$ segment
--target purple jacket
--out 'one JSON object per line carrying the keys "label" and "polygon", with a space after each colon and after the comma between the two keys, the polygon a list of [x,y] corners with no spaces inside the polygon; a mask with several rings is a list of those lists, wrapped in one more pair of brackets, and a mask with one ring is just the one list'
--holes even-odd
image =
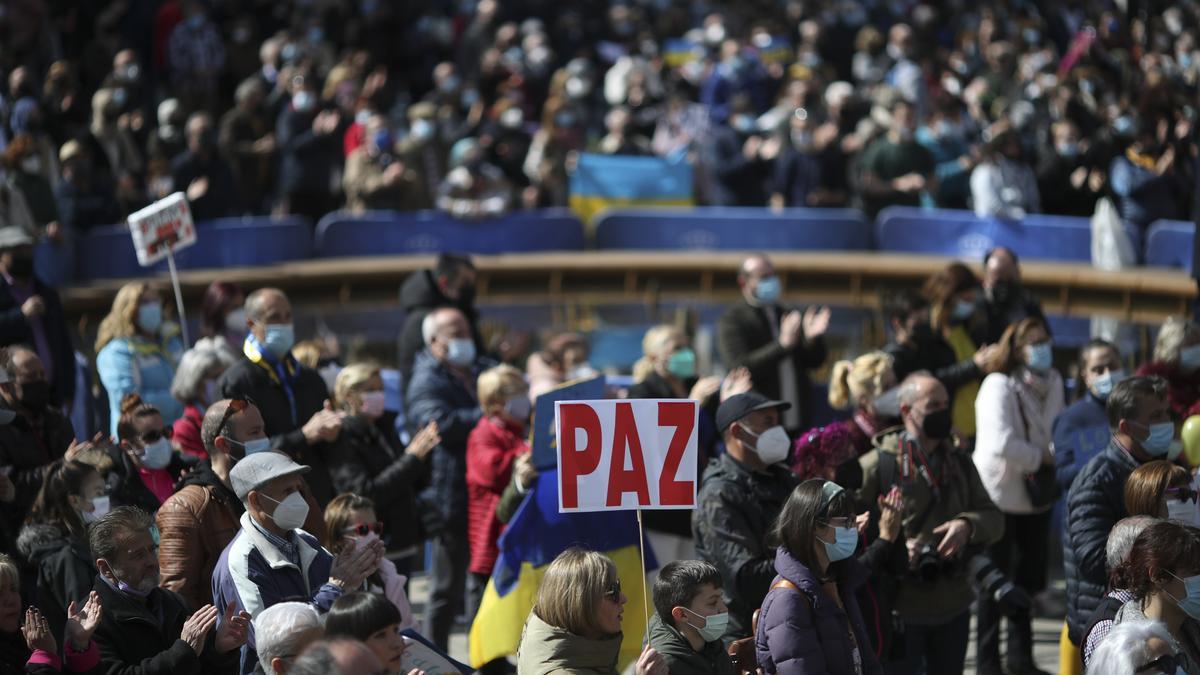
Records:
{"label": "purple jacket", "polygon": [[875,675],[882,672],[875,656],[854,594],[867,580],[867,570],[856,559],[852,558],[835,566],[840,596],[847,605],[847,612],[843,611],[834,600],[825,594],[816,576],[781,546],[777,551],[775,565],[778,574],[771,586],[784,578],[796,585],[800,592],[787,588],[771,589],[762,604],[755,639],[758,662],[763,672],[790,675],[855,675],[852,641],[847,630],[847,619],[852,627],[862,661],[864,675]]}

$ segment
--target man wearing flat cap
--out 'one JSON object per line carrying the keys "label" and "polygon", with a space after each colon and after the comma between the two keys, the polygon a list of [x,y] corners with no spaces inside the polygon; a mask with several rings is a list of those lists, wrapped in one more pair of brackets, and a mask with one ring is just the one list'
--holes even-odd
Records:
{"label": "man wearing flat cap", "polygon": [[781,424],[781,413],[790,407],[790,403],[769,399],[757,392],[751,391],[730,397],[720,404],[715,421],[726,445],[726,452],[712,460],[704,472],[692,521],[692,526],[698,557],[717,566],[724,581],[723,591],[730,616],[725,641],[748,637],[751,632],[751,615],[761,604],[776,573],[774,565],[775,549],[767,543],[769,530],[797,482],[786,463],[791,447],[791,440]]}
{"label": "man wearing flat cap", "polygon": [[[212,581],[214,601],[222,617],[227,606],[234,602],[254,617],[271,605],[285,601],[306,601],[321,613],[328,611],[333,602],[345,592],[356,590],[376,567],[383,552],[382,543],[375,542],[359,547],[348,547],[336,558],[323,548],[315,537],[301,529],[308,513],[308,505],[301,493],[302,477],[311,467],[298,464],[282,452],[268,451],[245,456],[229,471],[233,491],[247,509],[240,519],[241,530],[223,552],[215,568]],[[252,631],[242,651],[241,674],[252,673],[257,660]]]}

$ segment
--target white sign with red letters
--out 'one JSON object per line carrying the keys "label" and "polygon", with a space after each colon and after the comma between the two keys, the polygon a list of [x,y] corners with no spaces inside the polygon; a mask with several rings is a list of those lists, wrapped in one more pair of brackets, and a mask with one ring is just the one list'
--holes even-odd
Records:
{"label": "white sign with red letters", "polygon": [[187,200],[182,192],[176,192],[128,216],[128,223],[140,266],[147,267],[167,257],[168,253],[190,246],[196,242],[196,231]]}

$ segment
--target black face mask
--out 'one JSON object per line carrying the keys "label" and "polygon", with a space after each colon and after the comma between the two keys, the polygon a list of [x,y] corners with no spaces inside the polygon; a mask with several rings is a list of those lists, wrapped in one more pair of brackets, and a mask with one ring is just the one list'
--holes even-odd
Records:
{"label": "black face mask", "polygon": [[949,437],[952,427],[952,420],[949,408],[941,410],[927,413],[922,424],[922,433],[927,437],[934,440],[942,440]]}
{"label": "black face mask", "polygon": [[50,393],[50,383],[44,380],[24,383],[20,385],[21,392],[19,401],[26,408],[31,411],[38,412],[45,410],[49,403]]}
{"label": "black face mask", "polygon": [[911,331],[912,340],[918,343],[923,343],[931,341],[934,337],[934,334],[931,325],[927,322],[922,322],[914,325]]}
{"label": "black face mask", "polygon": [[34,270],[34,261],[32,256],[18,255],[14,255],[11,263],[9,267],[9,274],[15,278],[24,280],[32,277]]}
{"label": "black face mask", "polygon": [[991,296],[994,304],[1003,306],[1008,305],[1016,299],[1019,295],[1020,287],[1017,283],[1009,281],[998,281],[993,286],[991,290]]}
{"label": "black face mask", "polygon": [[476,294],[476,288],[474,284],[462,285],[459,290],[458,304],[461,306],[471,306],[474,302]]}

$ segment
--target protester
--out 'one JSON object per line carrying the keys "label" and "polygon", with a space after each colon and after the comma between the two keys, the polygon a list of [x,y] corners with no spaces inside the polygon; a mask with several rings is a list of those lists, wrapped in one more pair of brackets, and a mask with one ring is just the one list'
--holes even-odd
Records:
{"label": "protester", "polygon": [[174,375],[176,358],[183,349],[176,338],[164,334],[162,299],[157,289],[143,282],[131,282],[121,287],[114,299],[111,311],[100,324],[96,341],[96,368],[109,398],[110,418],[109,432],[115,436],[122,411],[122,402],[127,394],[136,393],[160,411],[165,421],[170,425],[183,414],[183,406],[171,396],[169,391]]}
{"label": "protester", "polygon": [[914,140],[919,115],[912,102],[897,97],[888,114],[888,131],[865,150],[859,160],[862,173],[861,177],[864,211],[873,219],[879,211],[888,206],[920,206],[922,193],[936,193],[935,159],[929,151]]}
{"label": "protester", "polygon": [[[326,537],[322,543],[329,552],[336,555],[345,550],[365,547],[380,541],[384,525],[377,518],[374,504],[371,500],[356,494],[348,493],[337,496],[326,508],[325,515]],[[362,591],[380,594],[395,606],[400,617],[400,630],[414,627],[413,615],[406,591],[408,577],[398,571],[396,565],[386,557],[382,557],[377,566],[364,581]]]}
{"label": "protester", "polygon": [[[884,399],[884,394],[894,389],[897,383],[892,367],[893,358],[880,350],[861,355],[854,360],[837,361],[831,369],[828,402],[836,410],[853,410],[851,424],[846,425],[855,458],[871,450],[871,439],[878,433],[896,423],[899,417],[898,407],[888,404],[891,397]],[[849,489],[856,490],[858,486],[846,485]]]}
{"label": "protester", "polygon": [[383,115],[372,115],[366,124],[365,132],[366,142],[350,153],[346,158],[343,185],[346,196],[346,208],[351,211],[378,210],[410,211],[419,209],[421,205],[421,187],[417,172],[396,155],[395,140]]}
{"label": "protester", "polygon": [[969,636],[971,589],[967,571],[976,552],[999,541],[1003,528],[1003,515],[991,501],[969,455],[952,443],[949,398],[945,387],[929,373],[918,373],[907,377],[901,385],[900,400],[904,428],[876,438],[876,450],[862,457],[863,487],[858,494],[860,504],[873,505],[895,485],[904,489],[904,530],[909,552],[909,573],[901,579],[896,599],[896,611],[905,624],[903,657],[889,665],[889,671],[904,673],[961,673]]}
{"label": "protester", "polygon": [[[328,639],[349,638],[360,641],[365,644],[383,665],[383,672],[393,675],[404,673],[401,664],[407,646],[402,633],[402,618],[398,608],[381,595],[368,592],[353,592],[342,596],[333,603],[325,620],[325,634]],[[414,669],[409,673],[416,675],[422,672]]]}
{"label": "protester", "polygon": [[717,568],[723,578],[732,580],[722,590],[731,617],[723,639],[729,640],[747,637],[751,632],[751,615],[762,603],[775,573],[772,547],[768,543],[769,528],[775,520],[796,483],[794,475],[782,463],[788,456],[790,441],[779,419],[789,403],[771,400],[754,391],[731,396],[721,404],[715,419],[727,451],[711,461],[702,476],[692,520],[697,555]]}
{"label": "protester", "polygon": [[780,545],[774,562],[777,573],[760,611],[755,643],[759,666],[765,673],[883,673],[873,651],[864,648],[869,645],[868,634],[854,594],[867,582],[867,570],[853,557],[860,537],[856,529],[852,496],[836,483],[819,478],[805,481],[792,492],[774,525],[773,536]]}
{"label": "protester", "polygon": [[[70,603],[64,631],[54,631],[45,616],[33,605],[26,610],[21,626],[21,604],[19,571],[16,562],[6,554],[0,554],[0,667],[4,672],[47,673],[90,673],[96,671],[100,663],[99,651],[92,636],[100,621],[103,611],[99,598],[94,592],[87,594],[87,602]],[[58,647],[58,635],[63,635],[62,652]]]}
{"label": "protester", "polygon": [[526,440],[531,413],[528,388],[520,371],[508,365],[499,365],[480,374],[476,389],[483,415],[468,437],[466,453],[466,479],[468,495],[468,535],[470,543],[470,555],[468,589],[474,609],[478,607],[499,555],[498,542],[503,526],[495,517],[496,506],[505,488],[511,481],[514,463],[517,457],[531,452]]}
{"label": "protester", "polygon": [[599,373],[588,364],[589,346],[584,336],[577,333],[564,333],[551,338],[544,349],[529,356],[525,368],[528,378],[531,400],[549,391],[566,382],[589,378]]}
{"label": "protester", "polygon": [[438,209],[456,218],[467,219],[495,218],[503,215],[511,209],[512,189],[502,171],[485,160],[483,150],[476,138],[462,138],[451,147],[449,163],[450,170],[439,187],[436,205]]}
{"label": "protester", "polygon": [[260,668],[267,675],[287,675],[291,663],[312,643],[323,638],[324,632],[320,616],[310,604],[301,602],[281,602],[264,609],[253,621],[253,631],[255,636]]}
{"label": "protester", "polygon": [[436,422],[427,423],[405,448],[397,435],[392,415],[385,413],[383,383],[378,367],[352,363],[338,374],[335,386],[337,406],[345,415],[338,441],[322,446],[334,489],[340,495],[353,493],[369,500],[379,511],[385,530],[380,535],[406,570],[426,536],[428,518],[418,505],[417,494],[428,484],[431,470],[429,455],[440,442]]}
{"label": "protester", "polygon": [[1021,285],[1021,272],[1017,254],[1007,247],[999,246],[988,251],[984,256],[983,299],[983,319],[972,328],[972,337],[976,344],[984,345],[995,344],[1009,325],[1025,318],[1039,318],[1045,321],[1041,306]]}
{"label": "protester", "polygon": [[422,334],[422,326],[425,316],[439,307],[456,307],[467,320],[476,349],[480,350],[482,343],[477,325],[478,315],[475,305],[476,268],[469,257],[451,253],[442,253],[438,257],[434,268],[415,272],[407,278],[401,288],[401,306],[406,315],[400,338],[398,367],[405,385],[411,382],[416,356],[427,347]]}
{"label": "protester", "polygon": [[725,364],[729,367],[743,366],[749,369],[755,389],[768,397],[789,402],[791,407],[784,417],[784,427],[793,432],[808,428],[812,411],[808,371],[823,364],[828,356],[824,338],[829,325],[830,315],[828,308],[809,307],[802,313],[798,310],[787,310],[780,302],[782,285],[770,261],[764,255],[755,255],[743,261],[738,274],[738,284],[744,300],[726,311],[717,322],[718,349]]}
{"label": "protester", "polygon": [[73,603],[83,604],[88,597],[96,571],[88,546],[87,525],[105,514],[108,510],[109,498],[104,495],[104,481],[96,469],[88,465],[72,461],[58,462],[50,468],[17,541],[17,549],[36,571],[36,604],[55,636],[61,635],[67,621],[68,607]]}
{"label": "protester", "polygon": [[189,117],[186,127],[187,151],[172,161],[172,178],[176,188],[185,191],[193,218],[198,221],[237,215],[240,211],[240,196],[233,170],[219,152],[217,134],[212,116],[205,112],[196,112]]}
{"label": "protester", "polygon": [[[1051,341],[1043,321],[1029,317],[1009,327],[1001,338],[995,371],[985,378],[975,402],[977,434],[973,461],[988,495],[1004,515],[1003,537],[988,550],[994,564],[1032,597],[1046,586],[1050,511],[1057,498],[1057,479],[1053,474],[1054,460],[1051,427],[1064,405],[1062,378],[1052,366]],[[980,596],[978,611],[978,659],[981,671],[1000,672],[1000,635],[1001,607],[991,593]],[[1025,611],[1008,617],[1009,629],[1005,659],[1006,669],[1011,672],[1031,672],[1036,669],[1033,659],[1032,617]],[[1029,477],[1040,472],[1050,477],[1050,492],[1035,492],[1030,489]]]}
{"label": "protester", "polygon": [[1116,345],[1104,340],[1092,339],[1081,348],[1078,363],[1079,398],[1055,418],[1052,429],[1055,460],[1059,485],[1064,491],[1068,490],[1079,470],[1093,457],[1107,447],[1111,437],[1106,415],[1105,404],[1114,387],[1126,377]]}
{"label": "protester", "polygon": [[1108,587],[1104,555],[1105,542],[1115,524],[1127,516],[1123,498],[1124,485],[1132,472],[1143,463],[1168,456],[1174,431],[1170,418],[1166,381],[1156,377],[1132,377],[1115,386],[1106,403],[1107,419],[1113,436],[1109,446],[1081,469],[1071,486],[1066,500],[1067,514],[1063,537],[1063,551],[1067,596],[1067,625],[1070,644],[1078,648],[1089,617],[1099,604]]}
{"label": "protester", "polygon": [[184,404],[183,415],[174,422],[172,440],[182,453],[203,460],[209,456],[202,440],[202,425],[206,408],[220,399],[218,380],[225,370],[236,361],[223,352],[203,347],[194,347],[182,355],[171,386],[171,394],[174,399]]}
{"label": "protester", "polygon": [[970,181],[972,197],[975,214],[980,217],[995,217],[1018,220],[1024,218],[1026,214],[1041,213],[1041,205],[1036,176],[1031,163],[1025,160],[1018,133],[1013,129],[1006,127],[992,130],[992,136],[986,148],[984,160],[973,169]]}
{"label": "protester", "polygon": [[115,448],[120,463],[109,475],[108,482],[113,506],[135,506],[148,513],[155,513],[162,503],[173,494],[174,486],[186,464],[173,449],[171,443],[171,427],[164,425],[161,412],[154,406],[144,401],[135,393],[131,393],[122,401],[121,415],[116,428],[118,444]]}
{"label": "protester", "polygon": [[1130,620],[1114,628],[1096,649],[1093,659],[1094,666],[1088,669],[1088,675],[1136,675],[1140,673],[1188,673],[1186,657],[1179,652],[1171,634],[1162,622],[1147,620]]}
{"label": "protester", "polygon": [[1123,492],[1125,509],[1129,516],[1148,516],[1154,518],[1167,519],[1189,525],[1196,525],[1197,504],[1195,491],[1191,489],[1192,475],[1187,469],[1165,460],[1154,460],[1141,465],[1131,473],[1125,483]]}
{"label": "protester", "polygon": [[250,616],[238,607],[230,606],[223,610],[221,626],[217,626],[218,609],[208,604],[192,613],[184,600],[172,591],[158,587],[159,572],[151,530],[154,523],[148,514],[135,507],[117,507],[92,524],[88,532],[90,547],[98,570],[93,589],[104,609],[100,624],[95,633],[104,670],[111,672],[137,668],[148,675],[192,672],[235,673],[238,649],[246,642]]}
{"label": "protester", "polygon": [[1194,374],[1200,367],[1200,326],[1183,317],[1170,317],[1163,324],[1158,333],[1151,363],[1143,364],[1135,373],[1140,376],[1157,376],[1166,380],[1168,388],[1167,394],[1173,417],[1181,421],[1195,414],[1200,414],[1200,384]]}
{"label": "protester", "polygon": [[722,641],[729,615],[723,600],[721,576],[714,566],[702,561],[686,560],[667,563],[659,571],[653,587],[653,604],[655,611],[650,617],[647,645],[663,657],[669,673],[676,675],[694,674],[733,675],[733,668]]}
{"label": "protester", "polygon": [[[527,675],[545,675],[564,670],[582,673],[604,673],[615,675],[622,640],[621,623],[624,606],[629,599],[622,593],[615,564],[603,554],[578,548],[570,548],[558,555],[547,568],[539,586],[537,601],[525,624],[517,657],[518,671]],[[668,675],[667,661],[651,647],[645,647],[633,670],[638,675]]]}
{"label": "protester", "polygon": [[1196,592],[1192,590],[1200,573],[1200,530],[1174,522],[1162,521],[1150,525],[1137,537],[1126,561],[1113,572],[1114,586],[1128,589],[1133,597],[1114,616],[1114,629],[1127,621],[1153,620],[1162,622],[1168,630],[1175,653],[1182,656],[1184,671],[1190,674],[1200,672],[1200,623]]}
{"label": "protester", "polygon": [[323,442],[334,442],[338,437],[344,415],[332,410],[325,383],[316,372],[298,363],[291,353],[295,340],[292,307],[286,295],[276,288],[262,288],[250,294],[245,303],[248,333],[243,348],[244,358],[226,370],[218,382],[222,398],[252,400],[262,414],[272,449],[279,450],[316,468],[309,480],[319,503],[327,503],[334,495],[329,474],[315,446]]}
{"label": "protester", "polygon": [[[1103,598],[1097,608],[1090,616],[1088,625],[1084,630],[1084,639],[1081,652],[1083,664],[1086,669],[1091,664],[1094,653],[1113,627],[1113,622],[1117,612],[1127,602],[1133,599],[1133,595],[1126,588],[1112,588]],[[1106,544],[1106,569],[1110,576],[1115,572],[1127,561],[1135,541],[1145,529],[1159,519],[1148,516],[1131,516],[1120,521],[1113,527]]]}
{"label": "protester", "polygon": [[29,345],[36,352],[44,367],[47,381],[51,384],[48,403],[57,406],[73,400],[76,386],[75,378],[76,372],[74,352],[59,294],[34,273],[33,241],[26,233],[9,227],[0,231],[0,346]]}
{"label": "protester", "polygon": [[422,334],[427,348],[416,357],[407,396],[408,420],[412,433],[434,421],[442,442],[433,451],[432,479],[426,496],[442,516],[444,527],[434,540],[432,597],[423,634],[442,650],[446,650],[453,620],[464,597],[470,555],[468,533],[468,492],[466,482],[466,453],[469,434],[478,424],[482,414],[474,385],[479,374],[492,363],[477,355],[469,324],[461,311],[453,308],[441,308],[428,313],[422,322]]}

